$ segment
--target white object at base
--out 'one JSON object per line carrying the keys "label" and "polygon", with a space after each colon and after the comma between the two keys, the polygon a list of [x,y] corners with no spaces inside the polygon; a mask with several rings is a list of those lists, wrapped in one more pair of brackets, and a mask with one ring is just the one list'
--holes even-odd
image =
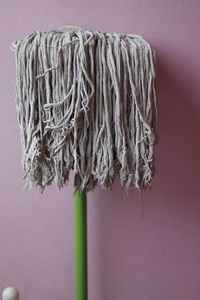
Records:
{"label": "white object at base", "polygon": [[2,300],[19,300],[19,293],[17,289],[13,287],[8,287],[4,289],[2,295]]}

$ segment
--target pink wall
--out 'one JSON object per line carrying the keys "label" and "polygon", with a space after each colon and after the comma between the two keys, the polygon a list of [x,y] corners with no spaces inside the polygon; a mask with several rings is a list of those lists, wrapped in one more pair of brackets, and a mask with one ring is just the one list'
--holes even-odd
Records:
{"label": "pink wall", "polygon": [[0,290],[9,285],[18,286],[23,300],[75,300],[74,247],[74,205],[72,196],[73,190],[71,183],[66,190],[58,193],[53,185],[41,196],[37,191],[27,192],[22,190],[21,148],[17,123],[14,98],[15,70],[14,55],[9,50],[10,43],[36,29],[53,29],[63,25],[78,25],[85,28],[104,31],[129,32],[141,34],[156,48],[158,61],[158,78],[159,114],[158,128],[160,140],[156,150],[157,174],[153,182],[152,190],[142,195],[133,190],[128,197],[124,196],[117,181],[111,194],[98,189],[89,195],[88,203],[89,273],[89,300],[165,300],[186,299],[195,300],[200,299],[200,201],[199,197],[200,167],[199,155],[200,151],[199,121],[200,107],[200,1],[194,0],[126,0],[122,1],[96,0],[59,0],[32,1],[24,0],[1,0],[0,37],[0,79],[1,101],[0,136],[1,141],[0,156]]}

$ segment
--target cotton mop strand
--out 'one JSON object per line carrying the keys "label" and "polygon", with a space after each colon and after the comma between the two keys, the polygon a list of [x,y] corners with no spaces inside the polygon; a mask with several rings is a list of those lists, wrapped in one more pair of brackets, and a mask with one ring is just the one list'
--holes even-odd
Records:
{"label": "cotton mop strand", "polygon": [[[12,45],[16,58],[16,103],[21,134],[23,153],[22,159],[25,179],[27,187],[39,186],[42,190],[54,181],[59,189],[68,181],[70,169],[74,171],[74,185],[75,191],[79,191],[77,197],[82,207],[76,218],[83,221],[79,228],[86,227],[86,207],[82,204],[86,202],[85,192],[92,191],[98,182],[105,189],[110,190],[115,177],[119,173],[121,184],[127,193],[132,185],[141,190],[150,186],[154,170],[154,147],[156,140],[155,132],[156,114],[155,69],[155,52],[140,35],[93,32],[76,27],[63,27],[62,29],[43,32],[35,31],[22,40],[18,40]],[[80,292],[85,293],[85,297],[77,299],[87,299],[86,292]]]}

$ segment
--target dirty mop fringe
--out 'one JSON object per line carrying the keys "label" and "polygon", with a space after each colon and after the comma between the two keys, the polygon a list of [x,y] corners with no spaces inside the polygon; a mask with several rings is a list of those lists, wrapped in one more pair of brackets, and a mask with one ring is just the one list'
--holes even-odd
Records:
{"label": "dirty mop fringe", "polygon": [[109,191],[117,173],[119,173],[121,184],[127,192],[133,184],[139,190],[150,186],[154,170],[153,159],[154,145],[156,141],[155,132],[156,108],[155,79],[155,55],[149,44],[140,36],[131,34],[124,34],[93,32],[75,27],[64,27],[63,29],[44,32],[34,32],[22,40],[18,40],[12,45],[16,58],[16,103],[21,134],[23,153],[22,159],[26,183],[26,187],[39,186],[42,190],[54,180],[59,190],[68,180],[70,170],[74,170],[74,187],[87,191],[93,190],[97,183]]}

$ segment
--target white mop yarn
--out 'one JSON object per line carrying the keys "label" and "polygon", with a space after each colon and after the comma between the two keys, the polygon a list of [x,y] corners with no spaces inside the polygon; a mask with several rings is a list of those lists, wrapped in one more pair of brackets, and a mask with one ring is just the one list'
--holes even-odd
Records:
{"label": "white mop yarn", "polygon": [[12,46],[16,57],[16,102],[22,141],[23,151],[22,159],[26,184],[27,187],[38,186],[43,189],[54,180],[59,189],[67,182],[70,170],[74,170],[75,175],[74,186],[87,191],[93,190],[97,182],[104,188],[109,190],[117,173],[119,173],[122,185],[127,192],[133,184],[138,190],[150,186],[154,170],[154,155],[156,110],[155,76],[155,52],[141,36],[130,34],[124,34],[93,32],[75,27],[65,27],[61,29],[44,32],[36,31],[23,39],[15,42]]}

